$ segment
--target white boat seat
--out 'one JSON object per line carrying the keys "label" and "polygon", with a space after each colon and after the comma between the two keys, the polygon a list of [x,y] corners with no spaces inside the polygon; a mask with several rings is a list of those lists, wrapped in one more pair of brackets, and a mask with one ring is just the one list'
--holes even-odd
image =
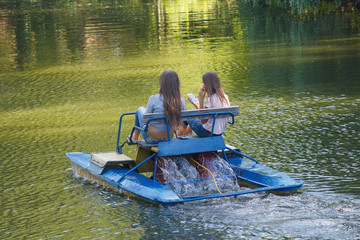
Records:
{"label": "white boat seat", "polygon": [[110,151],[112,152],[105,152],[91,153],[91,157],[90,158],[91,162],[95,164],[100,167],[104,168],[107,165],[126,164],[128,164],[132,166],[135,166],[135,161],[129,157],[124,154],[120,154],[115,151]]}

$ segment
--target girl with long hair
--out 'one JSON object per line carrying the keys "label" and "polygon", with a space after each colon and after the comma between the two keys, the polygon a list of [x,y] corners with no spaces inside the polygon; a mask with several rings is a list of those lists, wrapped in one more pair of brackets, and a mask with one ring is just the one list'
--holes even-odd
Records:
{"label": "girl with long hair", "polygon": [[[180,88],[180,83],[179,78],[176,72],[172,71],[163,71],[159,78],[160,89],[158,94],[150,96],[146,108],[140,107],[137,111],[135,115],[135,126],[139,127],[143,127],[142,121],[144,113],[164,113],[169,122],[170,128],[170,137],[173,135],[174,131],[180,129],[183,124],[181,120],[181,110],[185,110],[185,100],[181,97]],[[132,142],[136,142],[139,138],[141,133],[142,137],[146,142],[155,144],[161,141],[167,140],[168,137],[166,123],[150,123],[147,131],[140,131],[139,129],[135,129],[132,139],[131,138]],[[130,142],[128,139],[128,143]]]}
{"label": "girl with long hair", "polygon": [[[223,90],[218,75],[214,72],[206,72],[202,77],[203,85],[199,92],[199,103],[194,103],[189,97],[189,101],[198,109],[209,108],[214,108],[229,107],[230,103],[228,97]],[[211,136],[211,134],[213,123],[213,119],[205,119],[200,121],[196,120],[187,121],[188,125],[185,131],[179,131],[179,135],[185,135],[189,134],[192,130],[200,137],[207,137]],[[228,118],[220,118],[216,119],[214,128],[213,133],[214,136],[221,135],[224,131],[228,122]],[[207,96],[206,100],[205,98],[206,94]]]}

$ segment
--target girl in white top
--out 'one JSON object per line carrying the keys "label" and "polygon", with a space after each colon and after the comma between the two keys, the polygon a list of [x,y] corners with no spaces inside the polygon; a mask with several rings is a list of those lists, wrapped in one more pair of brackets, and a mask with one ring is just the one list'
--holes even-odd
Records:
{"label": "girl in white top", "polygon": [[[189,97],[189,101],[198,109],[209,108],[214,108],[229,107],[230,103],[228,97],[223,90],[221,86],[220,80],[218,76],[215,72],[207,72],[202,76],[203,85],[199,92],[199,103],[193,103]],[[188,124],[187,129],[178,135],[187,135],[192,130],[200,137],[210,137],[213,125],[213,119],[205,119],[200,121],[193,120],[187,122]],[[215,124],[214,128],[213,135],[221,135],[224,131],[228,122],[228,118],[220,118],[215,120]],[[204,98],[207,93],[207,99]]]}

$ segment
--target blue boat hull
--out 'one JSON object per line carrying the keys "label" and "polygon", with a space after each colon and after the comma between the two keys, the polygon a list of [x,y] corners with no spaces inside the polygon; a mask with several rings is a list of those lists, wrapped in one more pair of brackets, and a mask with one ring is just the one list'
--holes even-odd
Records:
{"label": "blue boat hull", "polygon": [[84,152],[71,152],[66,154],[67,158],[71,161],[74,172],[83,177],[88,178],[113,189],[117,191],[142,200],[156,204],[170,205],[192,201],[207,199],[241,195],[250,193],[268,191],[274,191],[281,194],[286,194],[295,191],[301,187],[304,182],[294,180],[285,174],[266,167],[258,163],[243,158],[238,156],[234,156],[228,157],[228,161],[233,169],[240,184],[254,188],[244,191],[221,194],[212,194],[182,197],[165,185],[159,182],[149,178],[135,171],[130,171],[130,166],[108,166],[101,168],[90,160],[91,154]]}

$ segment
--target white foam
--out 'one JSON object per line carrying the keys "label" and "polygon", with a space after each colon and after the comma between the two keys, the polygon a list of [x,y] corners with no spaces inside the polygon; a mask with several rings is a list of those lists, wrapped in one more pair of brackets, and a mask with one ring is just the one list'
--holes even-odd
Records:
{"label": "white foam", "polygon": [[214,158],[210,157],[210,159],[201,159],[201,162],[206,162],[206,168],[214,175],[216,182],[218,188],[217,189],[213,178],[207,173],[205,174],[206,179],[200,177],[199,170],[203,172],[208,170],[204,170],[200,165],[195,167],[189,163],[186,157],[164,157],[158,160],[163,162],[157,166],[161,169],[161,170],[164,183],[174,191],[180,195],[184,196],[188,195],[203,194],[218,193],[218,189],[223,193],[237,191],[240,189],[234,172],[226,161],[218,156]]}

